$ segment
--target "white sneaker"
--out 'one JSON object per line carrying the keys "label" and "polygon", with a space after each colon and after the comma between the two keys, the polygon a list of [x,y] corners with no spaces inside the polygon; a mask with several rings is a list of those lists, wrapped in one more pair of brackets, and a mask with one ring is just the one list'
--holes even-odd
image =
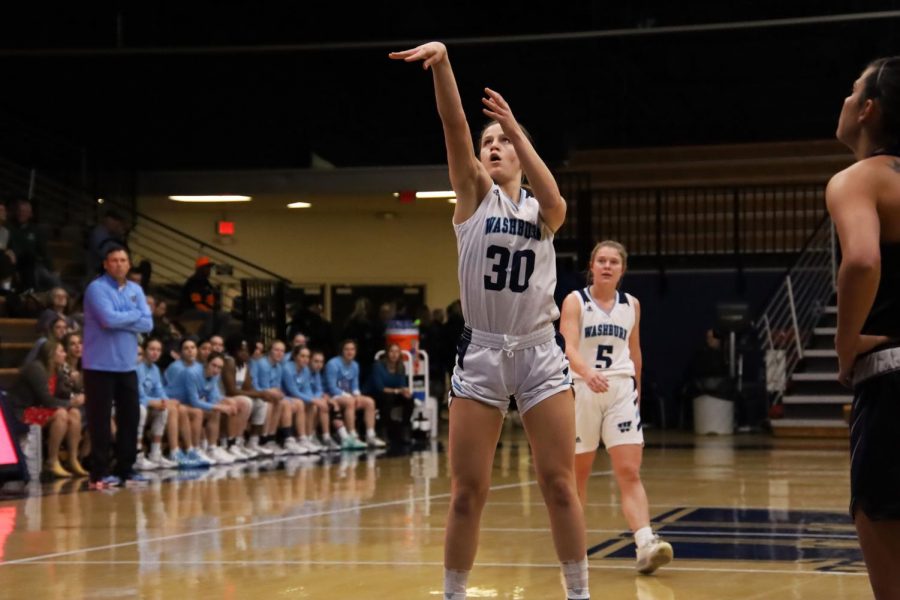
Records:
{"label": "white sneaker", "polygon": [[247,458],[241,450],[241,449],[234,444],[225,451],[237,462],[245,461]]}
{"label": "white sneaker", "polygon": [[329,435],[323,436],[324,449],[328,451],[339,451],[342,447]]}
{"label": "white sneaker", "polygon": [[644,574],[650,574],[662,566],[672,561],[674,557],[672,546],[668,543],[660,539],[658,535],[654,535],[651,541],[637,549],[637,559],[636,568],[639,573]]}
{"label": "white sneaker", "polygon": [[310,453],[318,453],[324,451],[325,447],[321,445],[317,439],[313,436],[314,437],[309,437],[304,441]]}
{"label": "white sneaker", "polygon": [[244,445],[236,445],[235,447],[242,455],[247,460],[255,458],[258,456],[258,453],[250,449]]}
{"label": "white sneaker", "polygon": [[366,443],[368,447],[373,448],[386,448],[386,443],[382,440],[376,436],[367,437]]}
{"label": "white sneaker", "polygon": [[144,471],[153,470],[159,468],[158,464],[150,460],[144,456],[143,452],[138,454],[138,455],[136,460],[134,464],[134,469],[140,471]]}
{"label": "white sneaker", "polygon": [[159,468],[164,469],[174,469],[178,467],[178,462],[170,460],[164,456],[160,453],[159,455],[150,454],[149,460],[157,464]]}
{"label": "white sneaker", "polygon": [[271,456],[283,456],[287,454],[286,450],[277,444],[277,442],[272,441],[265,444],[264,448],[269,451]]}
{"label": "white sneaker", "polygon": [[286,453],[294,455],[304,455],[309,452],[308,448],[301,442],[298,442],[295,438],[291,437],[285,441],[284,449]]}
{"label": "white sneaker", "polygon": [[195,448],[194,451],[199,458],[203,461],[206,461],[211,466],[215,465],[219,462],[213,457],[212,452],[213,448],[209,448],[205,451],[199,448]]}
{"label": "white sneaker", "polygon": [[237,447],[242,454],[246,459],[252,459],[259,455],[258,453],[250,449],[246,444],[244,438],[239,436],[236,441],[234,447]]}
{"label": "white sneaker", "polygon": [[267,448],[259,444],[258,441],[251,441],[247,447],[251,452],[255,452],[257,456],[266,457],[272,456],[274,453]]}
{"label": "white sneaker", "polygon": [[235,460],[226,450],[219,446],[215,446],[211,448],[209,453],[216,461],[217,464],[224,465],[233,464]]}
{"label": "white sneaker", "polygon": [[261,456],[260,452],[256,449],[251,448],[245,445],[246,446],[241,447],[242,452],[247,456],[247,458],[252,460]]}

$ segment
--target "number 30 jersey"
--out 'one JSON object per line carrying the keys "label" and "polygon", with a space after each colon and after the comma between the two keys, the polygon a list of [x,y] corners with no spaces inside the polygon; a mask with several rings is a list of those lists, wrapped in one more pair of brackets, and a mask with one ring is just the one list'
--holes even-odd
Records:
{"label": "number 30 jersey", "polygon": [[459,261],[458,271],[462,309],[467,324],[474,329],[496,334],[523,335],[542,329],[559,318],[559,312],[553,297],[556,284],[556,269],[553,233],[541,219],[538,201],[522,188],[518,205],[505,195],[499,186],[494,184],[471,217],[464,222],[454,226],[457,238]]}
{"label": "number 30 jersey", "polygon": [[[581,320],[579,352],[585,363],[606,376],[615,375],[635,376],[635,368],[630,356],[629,339],[635,323],[635,300],[633,296],[617,291],[616,301],[609,313],[605,312],[591,295],[589,287],[572,292],[581,302]],[[576,380],[581,378],[575,373]]]}

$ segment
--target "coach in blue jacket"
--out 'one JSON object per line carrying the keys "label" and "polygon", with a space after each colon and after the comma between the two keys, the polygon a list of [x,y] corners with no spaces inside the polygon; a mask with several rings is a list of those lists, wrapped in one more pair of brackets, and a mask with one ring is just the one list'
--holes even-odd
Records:
{"label": "coach in blue jacket", "polygon": [[[83,372],[88,428],[92,442],[90,480],[92,489],[118,485],[132,476],[136,453],[135,442],[139,418],[138,386],[136,373],[138,333],[150,332],[153,326],[151,314],[141,287],[125,278],[131,265],[127,251],[121,247],[113,245],[106,248],[103,264],[105,273],[89,284],[84,297]],[[115,398],[117,435],[115,473],[110,477],[109,460],[110,428],[111,410]]]}

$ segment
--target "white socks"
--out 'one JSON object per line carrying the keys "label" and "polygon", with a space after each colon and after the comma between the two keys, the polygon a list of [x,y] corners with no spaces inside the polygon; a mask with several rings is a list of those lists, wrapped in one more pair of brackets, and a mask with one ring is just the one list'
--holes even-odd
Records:
{"label": "white socks", "polygon": [[590,597],[588,583],[588,570],[587,555],[579,561],[567,561],[561,563],[561,567],[568,600],[589,600]]}
{"label": "white socks", "polygon": [[460,571],[445,568],[444,573],[444,593],[443,600],[466,600],[466,587],[469,571]]}
{"label": "white socks", "polygon": [[635,541],[637,548],[641,548],[648,543],[654,538],[654,534],[651,527],[647,526],[635,531],[634,536]]}

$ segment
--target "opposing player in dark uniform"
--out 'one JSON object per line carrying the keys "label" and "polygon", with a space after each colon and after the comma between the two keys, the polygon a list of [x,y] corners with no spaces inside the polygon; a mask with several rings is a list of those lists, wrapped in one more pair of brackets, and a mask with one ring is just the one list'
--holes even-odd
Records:
{"label": "opposing player in dark uniform", "polygon": [[837,138],[854,152],[857,162],[832,178],[827,187],[826,202],[840,241],[842,259],[838,275],[838,322],[835,344],[840,366],[839,379],[854,390],[851,430],[851,509],[876,600],[900,599],[900,56],[872,61],[854,83],[851,94],[845,99],[838,123]]}
{"label": "opposing player in dark uniform", "polygon": [[[532,449],[538,481],[548,509],[555,548],[562,567],[567,597],[571,600],[589,598],[583,512],[577,498],[574,474],[574,404],[568,364],[551,323],[560,316],[552,296],[556,281],[553,235],[564,221],[566,207],[552,174],[538,155],[504,99],[495,91],[486,88],[483,113],[493,120],[480,135],[477,155],[444,44],[434,42],[390,55],[394,60],[423,61],[424,68],[432,70],[438,111],[443,125],[448,157],[450,181],[457,196],[453,222],[458,241],[460,294],[466,326],[458,347],[451,392],[449,445],[451,478],[451,503],[446,527],[444,600],[460,600],[466,598],[466,584],[477,550],[480,519],[489,488],[494,453],[510,398],[515,397]],[[534,194],[521,186],[526,175]]]}

